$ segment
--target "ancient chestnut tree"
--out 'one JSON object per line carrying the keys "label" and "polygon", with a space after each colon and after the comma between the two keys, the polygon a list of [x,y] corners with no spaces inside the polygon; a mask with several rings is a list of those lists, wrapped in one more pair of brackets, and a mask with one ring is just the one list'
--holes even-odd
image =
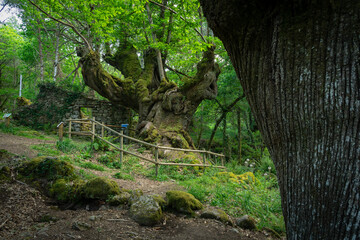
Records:
{"label": "ancient chestnut tree", "polygon": [[[90,3],[67,0],[59,4],[49,1],[43,1],[38,4],[33,1],[26,1],[48,17],[72,29],[80,38],[81,42],[77,50],[84,80],[87,85],[116,105],[121,105],[132,109],[139,114],[137,129],[142,137],[151,142],[185,148],[194,146],[187,132],[190,121],[199,104],[205,99],[214,99],[217,94],[217,80],[220,70],[215,62],[214,47],[206,39],[202,16],[196,11],[199,6],[196,1],[188,1],[182,4],[178,11],[173,9],[181,5],[176,1],[127,1],[113,0],[104,2],[95,0]],[[171,60],[183,54],[183,60],[188,60],[186,73],[174,69]],[[104,69],[104,61],[122,74],[112,75]],[[180,80],[175,81],[167,76],[169,72],[173,72],[182,76]]]}
{"label": "ancient chestnut tree", "polygon": [[360,6],[358,1],[263,1],[259,0],[247,1],[236,1],[230,0],[220,1],[200,0],[205,15],[213,31],[223,42],[235,68],[256,119],[276,166],[282,199],[282,204],[288,239],[358,239],[360,235],[360,34]]}

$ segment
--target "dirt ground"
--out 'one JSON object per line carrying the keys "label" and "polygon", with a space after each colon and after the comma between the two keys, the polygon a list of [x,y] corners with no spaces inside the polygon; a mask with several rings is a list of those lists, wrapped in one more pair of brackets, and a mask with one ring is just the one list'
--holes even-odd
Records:
{"label": "dirt ground", "polygon": [[[0,239],[8,240],[27,239],[42,239],[46,240],[59,239],[102,239],[106,240],[115,239],[171,239],[175,240],[196,239],[202,240],[223,239],[273,239],[268,232],[251,231],[224,224],[216,220],[196,218],[189,218],[184,215],[176,215],[172,213],[165,213],[164,221],[159,225],[152,227],[141,226],[131,219],[126,208],[110,207],[104,204],[98,211],[76,210],[61,210],[37,190],[22,182],[15,180],[10,183],[0,184]],[[29,148],[32,144],[41,144],[45,141],[0,133],[0,148],[21,156],[34,157],[37,153]],[[145,194],[157,193],[164,196],[166,191],[182,188],[173,182],[160,182],[140,177],[136,177],[135,181],[116,180],[121,187],[129,189],[142,189]]]}

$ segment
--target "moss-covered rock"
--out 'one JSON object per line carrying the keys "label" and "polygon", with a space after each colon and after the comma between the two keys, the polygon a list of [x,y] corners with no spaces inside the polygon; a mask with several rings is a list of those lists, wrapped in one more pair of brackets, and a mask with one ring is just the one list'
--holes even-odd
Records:
{"label": "moss-covered rock", "polygon": [[127,192],[121,192],[121,193],[114,196],[110,198],[108,202],[109,204],[109,205],[113,206],[117,206],[121,205],[126,204],[128,203],[131,196],[131,194]]}
{"label": "moss-covered rock", "polygon": [[37,157],[30,160],[31,161],[24,162],[21,166],[17,168],[18,173],[22,176],[31,180],[36,179],[44,179],[50,181],[62,178],[73,179],[77,178],[74,172],[74,168],[71,164],[67,162],[53,157],[41,156],[42,157]]}
{"label": "moss-covered rock", "polygon": [[142,196],[143,196],[143,194],[142,190],[138,189],[137,189],[130,191],[130,195],[129,202],[128,201],[129,205],[131,205],[135,202]]}
{"label": "moss-covered rock", "polygon": [[90,180],[86,183],[84,184],[83,191],[84,198],[89,199],[93,199],[106,200],[111,196],[117,195],[121,192],[119,187],[115,181],[109,180],[105,178],[98,177]]}
{"label": "moss-covered rock", "polygon": [[207,208],[201,211],[200,216],[201,218],[214,219],[218,220],[224,223],[231,223],[231,222],[228,215],[222,210],[217,208]]}
{"label": "moss-covered rock", "polygon": [[150,226],[152,226],[158,224],[163,219],[163,215],[162,210],[158,202],[151,196],[140,196],[138,200],[131,205],[130,211],[130,215],[135,221],[141,225]]}
{"label": "moss-covered rock", "polygon": [[5,166],[4,166],[0,168],[0,183],[7,182],[11,180],[11,171],[9,167]]}
{"label": "moss-covered rock", "polygon": [[154,195],[149,195],[154,198],[154,199],[159,205],[163,210],[165,207],[166,207],[167,203],[164,199],[164,198],[157,194],[152,194]]}
{"label": "moss-covered rock", "polygon": [[169,191],[166,193],[167,201],[167,206],[172,209],[179,212],[189,214],[193,214],[195,210],[199,210],[203,208],[203,207],[202,203],[198,200],[191,194],[181,191]]}
{"label": "moss-covered rock", "polygon": [[80,200],[83,194],[83,190],[85,182],[84,180],[78,179],[71,181],[63,179],[57,179],[51,186],[49,190],[49,195],[56,200],[61,203]]}
{"label": "moss-covered rock", "polygon": [[252,230],[256,229],[256,223],[255,219],[254,219],[251,217],[247,215],[245,215],[241,217],[236,219],[236,225],[244,229],[247,229]]}

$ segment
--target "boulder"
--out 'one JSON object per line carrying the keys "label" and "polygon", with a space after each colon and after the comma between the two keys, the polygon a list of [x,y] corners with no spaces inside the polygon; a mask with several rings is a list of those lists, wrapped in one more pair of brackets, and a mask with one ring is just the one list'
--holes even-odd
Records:
{"label": "boulder", "polygon": [[151,196],[140,196],[139,199],[132,204],[130,210],[130,214],[131,218],[141,225],[149,226],[153,226],[159,223],[160,223],[163,218],[163,214],[160,206],[156,200]]}
{"label": "boulder", "polygon": [[162,209],[163,209],[165,208],[167,203],[164,199],[164,198],[157,194],[151,194],[153,195],[149,195],[154,198],[155,201],[159,204]]}
{"label": "boulder", "polygon": [[130,206],[131,205],[139,199],[143,194],[142,190],[138,189],[134,189],[136,190],[132,190],[130,193],[130,197],[128,202]]}
{"label": "boulder", "polygon": [[214,219],[218,220],[224,223],[231,223],[231,222],[227,214],[222,210],[217,208],[212,208],[210,207],[205,209],[200,212],[200,216],[201,218]]}
{"label": "boulder", "polygon": [[175,211],[187,214],[194,214],[194,210],[199,210],[203,208],[203,207],[202,203],[198,200],[191,194],[181,191],[169,191],[166,193],[167,201],[167,206]]}
{"label": "boulder", "polygon": [[241,217],[236,219],[235,221],[237,226],[241,227],[240,228],[252,230],[256,229],[256,220],[251,217],[247,215],[245,215]]}
{"label": "boulder", "polygon": [[110,197],[109,204],[109,205],[113,206],[117,206],[121,205],[126,204],[128,203],[131,196],[130,193],[126,192],[121,192],[121,193],[116,195],[111,198]]}
{"label": "boulder", "polygon": [[97,177],[90,180],[86,183],[85,184],[83,188],[84,197],[87,199],[107,200],[110,197],[115,195],[120,194],[120,189],[116,182],[111,180],[106,179],[106,178]]}

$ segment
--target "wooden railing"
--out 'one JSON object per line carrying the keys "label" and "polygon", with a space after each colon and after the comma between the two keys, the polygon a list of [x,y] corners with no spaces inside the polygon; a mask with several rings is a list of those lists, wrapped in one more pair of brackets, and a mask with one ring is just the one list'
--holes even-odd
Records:
{"label": "wooden railing", "polygon": [[[97,121],[93,118],[94,119],[71,119],[65,120],[69,123],[68,132],[68,136],[70,139],[72,135],[80,135],[91,136],[93,142],[95,137],[105,142],[120,151],[120,165],[122,165],[123,159],[123,153],[125,153],[134,156],[151,163],[155,164],[156,176],[158,175],[158,169],[160,165],[175,166],[212,167],[217,168],[224,168],[224,155],[204,150],[183,149],[156,145],[128,136],[124,134],[123,129],[119,132],[116,131],[104,124]],[[181,163],[167,162],[163,162],[159,161],[159,149],[165,150],[197,153],[203,155],[202,164]],[[143,145],[150,147],[154,149],[154,160],[135,153],[124,149],[124,138]],[[76,132],[72,131],[72,124],[77,123],[84,124],[82,123],[87,122],[92,124],[91,131],[84,131]],[[117,145],[105,139],[104,138],[104,130],[107,130],[120,137],[120,146]],[[63,137],[63,124],[61,123],[58,125],[59,129],[59,136]],[[101,135],[96,134],[96,125],[99,125],[101,128]],[[221,158],[221,166],[217,166],[217,158]],[[211,157],[213,157],[215,161],[211,161]]]}

